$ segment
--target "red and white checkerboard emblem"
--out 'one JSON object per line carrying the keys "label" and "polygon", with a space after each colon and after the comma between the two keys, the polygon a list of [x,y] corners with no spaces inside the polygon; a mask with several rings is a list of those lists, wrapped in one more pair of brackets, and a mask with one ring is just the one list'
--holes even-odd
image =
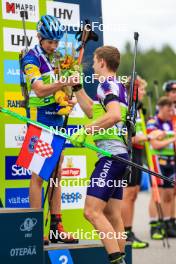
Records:
{"label": "red and white checkerboard emblem", "polygon": [[38,140],[36,145],[35,148],[35,153],[36,153],[41,156],[45,158],[50,158],[53,154],[53,149],[51,145],[46,142],[42,141],[43,140]]}

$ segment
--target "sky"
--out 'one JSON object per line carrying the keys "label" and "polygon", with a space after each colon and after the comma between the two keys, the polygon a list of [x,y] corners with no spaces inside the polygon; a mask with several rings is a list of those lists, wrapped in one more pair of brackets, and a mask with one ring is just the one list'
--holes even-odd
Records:
{"label": "sky", "polygon": [[171,46],[176,53],[176,0],[102,0],[102,10],[104,29],[104,44],[114,45],[114,46],[118,47],[120,51],[123,51],[126,41],[133,41],[133,32],[138,31],[140,35],[139,40],[139,46],[144,50],[152,48],[161,49],[163,45],[167,44]]}

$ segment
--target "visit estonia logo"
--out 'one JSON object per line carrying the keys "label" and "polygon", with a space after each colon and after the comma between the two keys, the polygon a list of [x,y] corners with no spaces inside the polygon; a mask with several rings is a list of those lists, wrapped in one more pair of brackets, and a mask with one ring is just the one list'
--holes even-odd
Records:
{"label": "visit estonia logo", "polygon": [[22,224],[20,225],[20,229],[21,231],[25,231],[29,232],[33,230],[34,227],[37,223],[37,219],[33,218],[26,218]]}

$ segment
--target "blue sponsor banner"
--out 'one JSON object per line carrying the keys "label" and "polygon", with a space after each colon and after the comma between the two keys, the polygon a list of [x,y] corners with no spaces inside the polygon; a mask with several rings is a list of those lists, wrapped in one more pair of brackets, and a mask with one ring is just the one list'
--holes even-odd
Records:
{"label": "blue sponsor banner", "polygon": [[[6,188],[5,191],[5,207],[10,208],[29,208],[29,188]],[[44,190],[42,187],[42,201],[44,197]]]}
{"label": "blue sponsor banner", "polygon": [[[62,131],[68,134],[70,136],[74,133],[75,133],[83,126],[77,125],[68,125],[66,129],[66,131]],[[65,147],[70,148],[70,147],[74,147],[70,142],[69,140],[66,140],[65,145]]]}
{"label": "blue sponsor banner", "polygon": [[9,84],[20,84],[20,72],[19,61],[17,60],[4,60],[4,83]]}
{"label": "blue sponsor banner", "polygon": [[52,264],[62,264],[60,263],[74,264],[70,253],[68,249],[64,249],[62,250],[52,250],[48,251],[48,253],[50,260]]}
{"label": "blue sponsor banner", "polygon": [[30,179],[31,177],[31,171],[15,164],[18,157],[16,156],[6,156],[5,159],[5,164],[6,176],[6,180],[19,180]]}
{"label": "blue sponsor banner", "polygon": [[[62,132],[68,134],[70,136],[74,133],[75,133],[83,126],[79,125],[69,125],[65,128],[63,128]],[[69,142],[71,141],[67,140],[66,139],[64,147],[65,146],[66,148],[75,147]],[[54,130],[58,131],[56,130],[60,131],[60,126],[57,127],[57,125],[54,129]]]}

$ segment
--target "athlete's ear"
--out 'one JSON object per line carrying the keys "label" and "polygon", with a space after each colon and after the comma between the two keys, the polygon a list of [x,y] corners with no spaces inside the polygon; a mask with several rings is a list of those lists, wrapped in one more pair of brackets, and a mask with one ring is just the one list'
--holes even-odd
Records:
{"label": "athlete's ear", "polygon": [[102,69],[105,65],[105,62],[102,58],[100,62],[100,66]]}

